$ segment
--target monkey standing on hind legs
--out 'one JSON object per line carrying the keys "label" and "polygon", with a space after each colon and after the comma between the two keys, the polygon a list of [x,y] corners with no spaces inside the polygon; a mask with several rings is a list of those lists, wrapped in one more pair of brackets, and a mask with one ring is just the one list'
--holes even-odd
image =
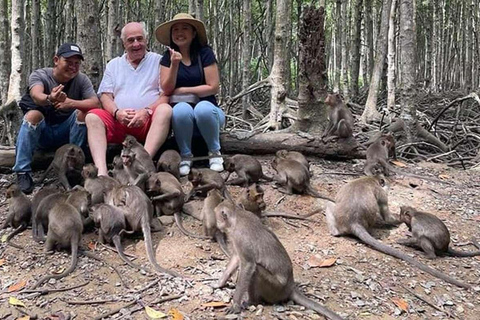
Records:
{"label": "monkey standing on hind legs", "polygon": [[426,253],[428,259],[432,259],[436,258],[436,254],[448,255],[458,257],[471,257],[480,255],[480,251],[467,252],[456,250],[450,247],[450,234],[447,227],[439,218],[432,214],[425,212],[418,211],[412,207],[402,206],[400,212],[400,221],[405,223],[414,236],[411,238],[397,241],[397,243],[408,246],[419,247]]}
{"label": "monkey standing on hind legs", "polygon": [[385,222],[395,224],[400,222],[391,215],[388,206],[388,196],[384,188],[387,188],[385,178],[377,176],[369,176],[356,179],[343,186],[338,192],[335,199],[335,204],[331,203],[327,204],[326,217],[329,230],[333,236],[348,235],[354,235],[363,242],[375,249],[381,252],[405,261],[425,272],[445,281],[464,288],[470,288],[470,285],[453,278],[420,262],[401,252],[389,246],[384,244],[370,235],[369,231],[378,221],[378,212]]}
{"label": "monkey standing on hind legs", "polygon": [[19,249],[23,249],[21,246],[9,241],[16,235],[27,229],[28,225],[31,223],[32,209],[31,201],[26,197],[20,189],[17,184],[12,184],[7,188],[6,192],[6,196],[8,203],[8,208],[9,212],[6,219],[4,223],[0,229],[5,229],[9,226],[15,229],[7,236],[6,241],[8,244]]}
{"label": "monkey standing on hind legs", "polygon": [[136,157],[137,157],[135,153],[129,149],[124,148],[121,152],[121,155],[125,172],[129,175],[129,184],[134,185],[139,187],[143,190],[145,190],[145,181],[147,180],[150,173],[145,168],[142,163],[138,161]]}
{"label": "monkey standing on hind legs", "polygon": [[121,157],[121,155],[118,155],[114,157],[113,161],[113,165],[112,174],[113,178],[117,180],[121,185],[128,185],[130,181],[130,176],[126,171],[124,168],[123,161]]}
{"label": "monkey standing on hind legs", "polygon": [[292,262],[287,252],[274,233],[264,226],[259,218],[252,213],[235,207],[232,203],[225,201],[215,208],[218,229],[226,234],[232,244],[233,251],[229,262],[221,278],[215,288],[223,288],[227,281],[238,267],[240,269],[232,306],[228,313],[241,313],[244,296],[248,294],[248,304],[257,304],[264,301],[270,304],[275,304],[291,299],[296,303],[316,311],[330,319],[336,320],[343,319],[334,312],[316,302],[305,297],[295,286]]}
{"label": "monkey standing on hind legs", "polygon": [[329,121],[327,126],[322,136],[322,140],[326,142],[336,137],[343,138],[348,138],[352,136],[353,132],[354,119],[352,113],[344,103],[339,93],[333,94],[328,94],[325,102],[330,108],[328,117]]}

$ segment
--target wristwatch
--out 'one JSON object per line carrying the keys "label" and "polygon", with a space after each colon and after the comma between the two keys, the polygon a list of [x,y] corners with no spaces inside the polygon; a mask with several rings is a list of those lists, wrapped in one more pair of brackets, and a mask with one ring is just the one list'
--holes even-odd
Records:
{"label": "wristwatch", "polygon": [[151,108],[147,107],[145,109],[150,117],[151,116],[153,115],[153,110]]}

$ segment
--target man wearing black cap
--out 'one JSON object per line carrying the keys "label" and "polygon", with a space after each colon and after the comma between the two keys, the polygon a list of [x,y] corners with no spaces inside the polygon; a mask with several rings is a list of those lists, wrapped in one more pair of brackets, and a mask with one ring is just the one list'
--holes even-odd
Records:
{"label": "man wearing black cap", "polygon": [[44,149],[55,149],[67,143],[71,143],[85,148],[86,136],[85,116],[88,110],[100,107],[99,102],[91,82],[85,74],[79,72],[81,62],[84,58],[79,46],[72,43],[65,43],[59,47],[54,58],[54,67],[35,70],[29,77],[28,93],[23,96],[20,102],[20,107],[25,115],[17,138],[16,149],[16,159],[13,170],[17,175],[17,183],[24,193],[31,193],[34,185],[31,175],[31,163],[34,152],[39,148]]}

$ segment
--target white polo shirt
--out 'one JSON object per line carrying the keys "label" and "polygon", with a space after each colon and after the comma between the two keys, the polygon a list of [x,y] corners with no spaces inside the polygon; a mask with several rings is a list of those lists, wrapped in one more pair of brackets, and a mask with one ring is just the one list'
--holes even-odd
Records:
{"label": "white polo shirt", "polygon": [[159,97],[161,90],[159,82],[160,76],[160,61],[162,56],[153,52],[147,52],[145,56],[136,69],[129,63],[125,53],[120,57],[116,57],[108,63],[101,83],[98,90],[98,94],[107,93],[112,93],[114,97],[114,101],[119,109],[133,109],[138,110],[147,107]]}

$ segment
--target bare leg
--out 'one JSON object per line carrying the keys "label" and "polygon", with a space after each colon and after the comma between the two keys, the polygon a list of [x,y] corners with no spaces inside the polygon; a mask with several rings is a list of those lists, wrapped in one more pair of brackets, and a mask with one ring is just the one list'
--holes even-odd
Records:
{"label": "bare leg", "polygon": [[[168,104],[164,103],[157,106],[155,110],[150,128],[146,138],[145,145],[145,149],[153,158],[157,152],[166,139],[169,131],[170,123],[172,115],[172,107]],[[92,154],[93,157],[93,151]]]}
{"label": "bare leg", "polygon": [[97,115],[89,113],[85,118],[85,121],[87,126],[87,130],[88,140],[89,146],[93,160],[98,169],[98,175],[108,176],[108,172],[107,168],[106,159],[107,142],[105,125],[101,119]]}

